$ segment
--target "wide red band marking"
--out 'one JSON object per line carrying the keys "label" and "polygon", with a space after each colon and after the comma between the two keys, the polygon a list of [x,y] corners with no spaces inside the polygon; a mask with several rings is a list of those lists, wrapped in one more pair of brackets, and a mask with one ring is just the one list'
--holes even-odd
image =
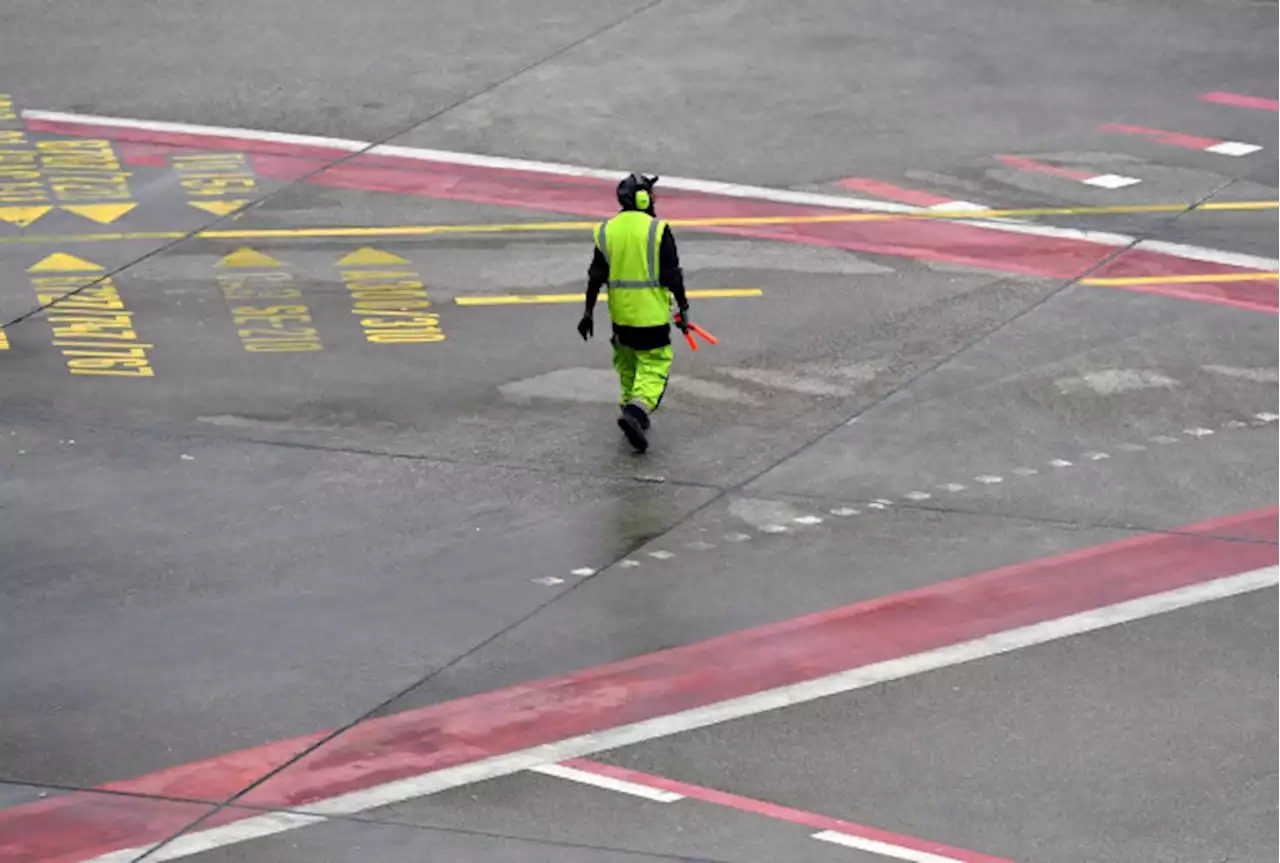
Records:
{"label": "wide red band marking", "polygon": [[[310,184],[422,196],[602,219],[614,214],[613,182],[537,171],[470,166],[391,155],[361,155],[331,166],[332,159],[351,156],[351,151],[315,145],[32,119],[26,125],[33,131],[114,139],[159,147],[201,150],[232,150],[249,154],[257,177],[294,181],[314,172]],[[907,219],[707,228],[714,232],[963,265],[992,270],[1059,279],[1075,279],[1114,253],[1115,248],[1077,238],[1040,236],[985,229],[956,222]],[[848,211],[671,190],[659,191],[663,217],[673,219],[834,216]],[[1257,285],[1237,284],[1215,289],[1180,289],[1170,292],[1157,287],[1127,289],[1273,312],[1275,300],[1259,292]],[[1143,253],[1143,270],[1165,275],[1254,272],[1248,268],[1206,264],[1161,253]],[[136,153],[138,159],[154,158],[159,149],[148,154]]]}

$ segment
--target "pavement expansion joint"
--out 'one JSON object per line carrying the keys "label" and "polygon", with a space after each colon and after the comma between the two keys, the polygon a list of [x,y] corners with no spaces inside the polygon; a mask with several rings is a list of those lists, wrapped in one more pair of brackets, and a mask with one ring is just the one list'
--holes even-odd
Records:
{"label": "pavement expansion joint", "polygon": [[[878,511],[887,511],[898,502],[928,507],[927,501],[935,500],[934,493],[916,488],[898,495],[897,500],[887,497],[848,502],[825,509],[822,514],[808,513],[766,522],[754,527],[755,534],[740,531],[727,533],[721,537],[726,543],[737,544],[761,536],[789,534],[798,529],[813,528],[830,523],[827,515],[843,520]],[[1263,428],[1280,420],[1280,415],[1270,412],[1258,412],[1246,419],[1234,418],[1224,421],[1219,428],[1192,426],[1179,430],[1177,434],[1158,434],[1146,438],[1147,443],[1166,445],[1197,441],[1214,436],[1216,432]],[[1046,459],[1043,465],[1053,471],[1072,469],[1114,459],[1113,454],[1131,454],[1150,450],[1148,444],[1123,441],[1112,447],[1112,451],[1088,450],[1067,458],[1056,456]],[[954,481],[933,485],[936,491],[947,492],[946,499],[952,502],[963,492],[980,490],[1005,483],[1004,474],[981,474],[965,478],[967,482]],[[637,556],[598,568],[584,566],[570,570],[569,574],[579,578],[594,577],[613,567],[632,569],[645,565]],[[1024,479],[1045,475],[1040,467],[1020,465],[1007,470],[1009,475]],[[676,553],[663,549],[656,549],[643,553],[652,563],[664,563],[679,557]],[[715,543],[698,540],[682,544],[683,548],[696,552],[712,552],[720,547]],[[566,582],[565,577],[543,576],[530,580],[536,585],[557,586]]]}

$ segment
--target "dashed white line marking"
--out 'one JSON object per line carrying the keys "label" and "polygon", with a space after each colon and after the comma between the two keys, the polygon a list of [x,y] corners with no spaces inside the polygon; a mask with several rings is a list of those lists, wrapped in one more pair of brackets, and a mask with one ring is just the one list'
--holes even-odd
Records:
{"label": "dashed white line marking", "polygon": [[765,533],[778,534],[787,532],[790,530],[786,526],[779,524],[766,524],[759,529]]}
{"label": "dashed white line marking", "polygon": [[995,484],[1003,482],[1003,477],[995,475],[980,475],[974,477],[974,480],[983,484]]}
{"label": "dashed white line marking", "polygon": [[883,498],[873,499],[873,503],[881,504],[883,506],[891,506],[893,503],[893,501],[888,499]]}
{"label": "dashed white line marking", "polygon": [[1150,438],[1149,441],[1159,444],[1166,445],[1175,443],[1179,440],[1174,437],[1166,435],[1157,435]]}
{"label": "dashed white line marking", "polygon": [[1182,434],[1195,437],[1202,437],[1214,434],[1214,430],[1201,427],[1196,427],[1194,428],[1184,429]]}
{"label": "dashed white line marking", "polygon": [[642,564],[640,561],[632,559],[624,559],[617,564],[621,568],[633,568],[638,567]]}
{"label": "dashed white line marking", "polygon": [[811,834],[811,838],[826,842],[915,863],[964,863],[956,858],[942,856],[901,846],[830,830],[825,830]]}
{"label": "dashed white line marking", "polygon": [[906,498],[915,501],[920,501],[932,498],[932,493],[921,491],[910,491],[903,496]]}
{"label": "dashed white line marking", "polygon": [[1237,157],[1247,155],[1263,149],[1261,146],[1232,141],[1224,141],[1219,143],[1205,148],[1205,152]]}
{"label": "dashed white line marking", "polygon": [[1141,179],[1115,174],[1104,174],[1088,178],[1081,181],[1082,183],[1112,190],[1127,187],[1141,182]]}
{"label": "dashed white line marking", "polygon": [[596,574],[596,570],[589,567],[582,567],[571,570],[571,575],[582,577],[588,577]]}
{"label": "dashed white line marking", "polygon": [[1071,461],[1059,458],[1054,458],[1049,463],[1050,465],[1057,468],[1064,468],[1074,466]]}
{"label": "dashed white line marking", "polygon": [[1249,427],[1249,423],[1239,420],[1229,420],[1224,424],[1225,428],[1232,429],[1240,429]]}
{"label": "dashed white line marking", "polygon": [[1110,458],[1109,454],[1105,452],[1095,451],[1083,453],[1083,457],[1091,461],[1097,461]]}
{"label": "dashed white line marking", "polygon": [[873,501],[866,506],[870,509],[883,510],[887,508],[887,504],[876,501]]}
{"label": "dashed white line marking", "polygon": [[1019,467],[1013,469],[1011,472],[1019,476],[1027,477],[1039,474],[1039,470],[1034,468],[1026,467]]}
{"label": "dashed white line marking", "polygon": [[669,803],[684,799],[684,795],[669,791],[658,789],[616,778],[602,775],[559,764],[549,764],[529,769],[534,772],[643,798],[654,802]]}
{"label": "dashed white line marking", "polygon": [[951,482],[953,483],[948,483],[937,486],[939,488],[949,492],[956,493],[964,490],[968,487],[963,484]]}
{"label": "dashed white line marking", "polygon": [[1146,446],[1142,444],[1124,442],[1118,445],[1116,448],[1126,452],[1138,452],[1147,450]]}
{"label": "dashed white line marking", "polygon": [[533,583],[545,586],[552,586],[564,583],[565,579],[552,576],[544,576],[546,577],[536,578],[531,580]]}
{"label": "dashed white line marking", "polygon": [[1274,413],[1265,412],[1254,414],[1254,418],[1266,423],[1273,422],[1280,419],[1280,415]]}
{"label": "dashed white line marking", "polygon": [[840,517],[845,518],[860,514],[860,510],[848,507],[840,507],[829,510],[830,514]]}
{"label": "dashed white line marking", "polygon": [[745,533],[731,533],[724,536],[727,541],[734,542],[742,542],[750,540],[751,536]]}
{"label": "dashed white line marking", "polygon": [[660,560],[667,560],[673,558],[675,555],[671,552],[663,550],[658,550],[647,553],[651,557]]}
{"label": "dashed white line marking", "polygon": [[821,517],[812,515],[797,516],[793,520],[795,523],[803,525],[815,525],[820,524],[824,521]]}

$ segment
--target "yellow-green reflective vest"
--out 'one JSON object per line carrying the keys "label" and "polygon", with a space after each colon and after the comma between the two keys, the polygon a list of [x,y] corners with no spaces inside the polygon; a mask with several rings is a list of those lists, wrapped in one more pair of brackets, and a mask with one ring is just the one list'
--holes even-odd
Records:
{"label": "yellow-green reflective vest", "polygon": [[625,211],[593,228],[596,245],[609,264],[608,305],[611,319],[615,324],[637,327],[647,327],[668,324],[670,317],[670,304],[668,293],[659,281],[659,246],[666,223],[639,211]]}

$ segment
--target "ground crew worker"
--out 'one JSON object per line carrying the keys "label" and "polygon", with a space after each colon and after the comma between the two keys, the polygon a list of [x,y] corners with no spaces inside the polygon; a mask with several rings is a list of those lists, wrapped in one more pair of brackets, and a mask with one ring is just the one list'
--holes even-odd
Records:
{"label": "ground crew worker", "polygon": [[676,324],[687,333],[689,311],[675,240],[667,224],[655,217],[653,187],[659,178],[632,173],[617,186],[617,199],[623,211],[592,229],[596,246],[588,274],[585,311],[576,329],[585,341],[594,333],[593,311],[601,286],[608,284],[608,305],[612,326],[613,365],[619,376],[621,389],[619,426],[636,451],[645,452],[651,414],[658,408],[666,389],[672,358],[670,333],[671,297],[675,300],[679,316]]}

